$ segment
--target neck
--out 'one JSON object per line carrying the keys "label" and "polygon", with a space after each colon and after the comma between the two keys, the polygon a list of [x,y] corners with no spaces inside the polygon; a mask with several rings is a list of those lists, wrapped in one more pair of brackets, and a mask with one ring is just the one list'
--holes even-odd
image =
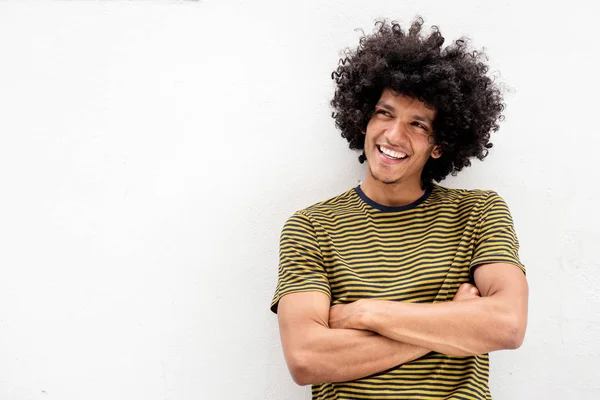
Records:
{"label": "neck", "polygon": [[367,174],[366,178],[360,186],[365,195],[377,203],[382,205],[394,207],[399,206],[404,206],[413,203],[423,196],[425,192],[421,185],[421,181],[415,182],[399,182],[388,184],[382,182],[375,179],[369,174]]}

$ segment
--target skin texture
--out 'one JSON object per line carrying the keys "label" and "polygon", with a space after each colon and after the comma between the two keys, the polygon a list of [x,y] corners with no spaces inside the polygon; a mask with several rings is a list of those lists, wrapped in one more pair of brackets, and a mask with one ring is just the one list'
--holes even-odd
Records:
{"label": "skin texture", "polygon": [[[365,131],[365,152],[368,162],[368,171],[361,188],[368,197],[380,204],[391,206],[399,206],[412,203],[425,193],[421,185],[421,172],[427,160],[439,158],[442,154],[439,146],[434,145],[432,135],[432,125],[435,118],[435,111],[416,99],[385,89],[375,107],[374,111]],[[377,146],[385,147],[394,151],[406,154],[407,158],[396,164],[387,163]]]}
{"label": "skin texture", "polygon": [[[279,303],[278,317],[285,358],[293,379],[298,385],[316,384],[327,382],[342,382],[358,379],[411,361],[430,353],[429,349],[396,341],[370,331],[340,328],[334,329],[327,324],[330,317],[330,298],[324,294],[319,292],[302,292],[285,295]],[[467,283],[460,287],[452,301],[468,301],[479,297],[479,292],[475,286]]]}
{"label": "skin texture", "polygon": [[528,287],[524,273],[517,267],[509,264],[496,263],[479,266],[474,273],[475,282],[481,293],[481,297],[458,303],[419,304],[365,299],[350,304],[332,306],[329,315],[329,327],[336,329],[363,329],[375,332],[392,339],[422,347],[445,354],[456,356],[466,356],[486,353],[497,350],[518,348],[522,343],[526,329],[528,301]]}
{"label": "skin texture", "polygon": [[[460,356],[486,353],[493,350],[518,348],[522,342],[526,326],[528,289],[524,274],[515,266],[507,264],[484,264],[474,269],[475,286],[463,284],[452,302],[429,304],[416,304],[365,299],[349,304],[330,307],[331,300],[327,295],[317,292],[290,293],[280,300],[278,311],[280,331],[286,361],[295,382],[301,385],[348,381],[371,375],[424,356],[431,351]],[[436,111],[416,99],[385,89],[378,100],[364,132],[368,170],[362,188],[366,195],[378,203],[391,206],[411,204],[425,193],[421,185],[421,174],[426,163],[441,156],[442,152],[432,139],[432,126],[435,122]],[[377,146],[385,146],[391,150],[409,155],[403,162],[390,162],[382,157]]]}

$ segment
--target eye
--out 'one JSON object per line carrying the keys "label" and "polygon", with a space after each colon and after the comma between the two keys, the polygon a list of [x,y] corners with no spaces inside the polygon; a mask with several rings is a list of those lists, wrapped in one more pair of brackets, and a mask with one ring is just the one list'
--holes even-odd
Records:
{"label": "eye", "polygon": [[376,114],[380,114],[385,116],[388,117],[392,117],[390,113],[387,111],[383,109],[376,109]]}
{"label": "eye", "polygon": [[424,125],[418,122],[413,122],[412,125],[417,127],[425,131],[428,131],[428,128]]}

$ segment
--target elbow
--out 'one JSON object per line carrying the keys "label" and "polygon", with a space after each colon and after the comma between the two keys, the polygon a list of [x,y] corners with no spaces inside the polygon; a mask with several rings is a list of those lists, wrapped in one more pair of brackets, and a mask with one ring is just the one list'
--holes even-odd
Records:
{"label": "elbow", "polygon": [[514,317],[509,318],[503,333],[502,348],[511,350],[518,349],[522,344],[524,340],[526,328],[526,321],[521,318],[512,316]]}
{"label": "elbow", "polygon": [[506,339],[504,347],[505,349],[514,350],[520,348],[524,340],[524,331],[522,331],[517,328],[512,328],[509,332]]}
{"label": "elbow", "polygon": [[290,367],[290,372],[293,380],[297,385],[302,386],[310,385],[312,384],[311,380],[309,376],[309,372],[304,367],[296,366],[294,367]]}
{"label": "elbow", "polygon": [[314,384],[313,368],[311,368],[311,364],[308,357],[306,355],[298,354],[293,354],[288,361],[288,368],[290,372],[292,378],[295,383],[300,386],[304,386]]}

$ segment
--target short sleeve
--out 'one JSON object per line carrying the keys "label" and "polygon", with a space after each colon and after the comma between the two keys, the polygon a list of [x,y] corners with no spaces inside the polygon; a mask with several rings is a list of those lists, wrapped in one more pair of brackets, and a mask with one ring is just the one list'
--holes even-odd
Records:
{"label": "short sleeve", "polygon": [[521,262],[518,255],[519,245],[512,218],[508,207],[504,200],[496,193],[491,191],[483,204],[476,232],[474,254],[470,264],[470,268],[471,274],[476,266],[489,263],[506,263],[516,265],[525,273],[525,267]]}
{"label": "short sleeve", "polygon": [[287,220],[282,230],[280,241],[278,280],[274,296],[271,305],[271,311],[277,313],[279,300],[285,295],[296,292],[315,291],[324,293],[331,297],[330,287],[317,238],[313,225],[308,217],[301,212],[297,212]]}

